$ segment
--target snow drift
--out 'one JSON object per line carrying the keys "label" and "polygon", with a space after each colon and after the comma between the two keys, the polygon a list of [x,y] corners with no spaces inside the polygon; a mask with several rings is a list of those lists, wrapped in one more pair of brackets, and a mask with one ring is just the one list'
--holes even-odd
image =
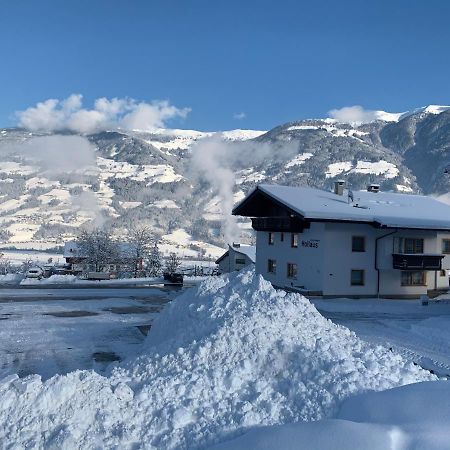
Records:
{"label": "snow drift", "polygon": [[336,418],[317,421],[255,428],[239,437],[214,446],[209,450],[267,450],[271,449],[290,450],[306,449],[311,450],[344,450],[353,449],[376,450],[448,450],[450,439],[450,386],[448,381],[417,383],[380,392],[370,392],[352,397],[344,402]]}
{"label": "snow drift", "polygon": [[203,448],[238,435],[253,426],[317,420],[334,415],[344,400],[350,396],[372,390],[380,390],[424,380],[434,380],[433,376],[386,349],[362,342],[354,333],[327,320],[301,295],[277,290],[250,269],[235,275],[205,280],[198,288],[187,291],[166,307],[156,321],[145,343],[142,354],[113,369],[107,378],[90,371],[78,371],[42,382],[39,376],[31,376],[24,379],[9,377],[0,382],[0,442],[10,446],[69,448],[129,448],[135,446],[163,449]]}
{"label": "snow drift", "polygon": [[62,275],[56,274],[46,278],[41,279],[31,278],[26,278],[21,281],[20,285],[31,285],[52,284],[70,284],[74,283],[78,280],[76,276],[72,275]]}

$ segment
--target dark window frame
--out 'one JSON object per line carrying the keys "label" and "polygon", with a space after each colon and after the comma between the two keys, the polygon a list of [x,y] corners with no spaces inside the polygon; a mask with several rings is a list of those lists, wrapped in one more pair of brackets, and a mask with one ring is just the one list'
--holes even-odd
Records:
{"label": "dark window frame", "polygon": [[276,265],[277,267],[276,260],[274,259],[268,259],[267,264],[267,272],[269,273],[276,274]]}
{"label": "dark window frame", "polygon": [[236,258],[235,260],[235,264],[244,264],[245,266],[246,260],[245,258]]}
{"label": "dark window frame", "polygon": [[[404,238],[404,240],[403,244],[404,248],[403,249],[405,254],[423,254],[424,252],[424,238],[412,238],[408,237],[410,238]],[[411,251],[407,251],[407,248],[408,244],[411,244]],[[417,244],[420,242],[419,246]]]}
{"label": "dark window frame", "polygon": [[[351,286],[365,286],[365,270],[363,269],[351,269],[350,280],[350,282]],[[362,282],[354,282],[353,275],[354,272],[358,272],[362,274],[361,281]]]}
{"label": "dark window frame", "polygon": [[[401,274],[401,286],[427,286],[427,276],[426,271],[402,271]],[[421,279],[419,283],[415,282],[414,277],[413,279],[413,274],[417,274],[418,273],[422,274],[421,275]],[[407,281],[404,279],[408,277]]]}
{"label": "dark window frame", "polygon": [[[443,239],[442,240],[442,253],[445,254],[450,254],[450,240],[449,238],[445,238]],[[448,245],[448,247],[446,250],[446,245]]]}
{"label": "dark window frame", "polygon": [[275,238],[274,237],[274,233],[272,232],[268,232],[268,245],[274,245]]}
{"label": "dark window frame", "polygon": [[[352,252],[361,253],[366,252],[366,237],[364,236],[358,235],[354,235],[356,236],[352,236]],[[362,243],[362,247],[357,247],[359,246],[354,244],[357,242]]]}
{"label": "dark window frame", "polygon": [[297,279],[298,271],[298,265],[295,263],[288,262],[287,265],[287,278],[293,279]]}

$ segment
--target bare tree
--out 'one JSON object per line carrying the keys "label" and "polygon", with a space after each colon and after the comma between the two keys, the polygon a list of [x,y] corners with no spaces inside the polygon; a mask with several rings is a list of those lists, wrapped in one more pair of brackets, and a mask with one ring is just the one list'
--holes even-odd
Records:
{"label": "bare tree", "polygon": [[174,253],[170,253],[169,257],[166,259],[165,270],[167,273],[172,274],[176,273],[177,269],[181,266],[181,261],[179,257]]}
{"label": "bare tree", "polygon": [[127,237],[127,242],[128,246],[127,253],[130,259],[133,263],[133,270],[135,279],[138,275],[138,272],[142,270],[142,264],[144,260],[148,258],[155,240],[149,227],[132,227],[129,231]]}
{"label": "bare tree", "polygon": [[28,258],[24,261],[23,261],[20,267],[19,272],[25,274],[27,273],[29,269],[33,267],[33,266],[37,264],[30,258]]}
{"label": "bare tree", "polygon": [[11,263],[9,259],[5,257],[6,256],[2,253],[0,253],[0,275],[6,275],[6,274],[11,272]]}
{"label": "bare tree", "polygon": [[147,270],[148,274],[153,277],[161,275],[162,267],[161,254],[159,250],[158,243],[154,242],[153,246],[150,251],[148,258],[146,262]]}
{"label": "bare tree", "polygon": [[117,242],[113,238],[111,234],[104,230],[97,228],[91,231],[83,230],[76,240],[80,250],[80,255],[86,258],[87,264],[93,266],[96,272],[104,271],[105,268],[110,264],[118,262],[119,258],[119,250]]}

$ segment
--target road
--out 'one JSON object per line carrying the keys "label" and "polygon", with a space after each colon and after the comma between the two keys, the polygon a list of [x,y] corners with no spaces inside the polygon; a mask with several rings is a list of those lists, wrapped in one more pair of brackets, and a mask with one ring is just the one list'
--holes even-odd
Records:
{"label": "road", "polygon": [[131,288],[71,288],[58,289],[49,288],[41,289],[0,289],[0,378],[16,372],[21,376],[36,373],[46,379],[58,373],[63,374],[78,369],[94,369],[103,373],[111,362],[120,361],[131,355],[139,353],[154,318],[174,297],[180,293],[180,288],[145,287]]}

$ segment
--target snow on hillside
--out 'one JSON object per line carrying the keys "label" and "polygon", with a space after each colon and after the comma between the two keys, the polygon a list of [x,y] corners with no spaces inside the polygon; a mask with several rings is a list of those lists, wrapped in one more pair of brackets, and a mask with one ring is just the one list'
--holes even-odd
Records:
{"label": "snow on hillside", "polygon": [[312,157],[314,155],[311,153],[303,153],[298,155],[286,164],[285,167],[288,168],[296,166],[301,165],[308,159]]}
{"label": "snow on hillside", "polygon": [[220,134],[224,139],[234,141],[244,141],[249,139],[253,139],[262,135],[266,133],[266,131],[253,130],[249,130],[235,129],[237,130],[233,130],[220,132]]}
{"label": "snow on hillside", "polygon": [[354,173],[382,175],[387,179],[395,178],[398,175],[399,171],[395,165],[383,160],[375,162],[363,161],[357,161],[356,167],[351,161],[346,161],[335,163],[329,165],[326,174],[326,178],[331,178],[343,173]]}
{"label": "snow on hillside", "polygon": [[450,109],[450,106],[440,105],[429,105],[423,107],[417,108],[402,114],[401,115],[399,119],[402,119],[412,115],[415,114],[421,113],[432,114],[436,115],[446,111]]}
{"label": "snow on hillside", "polygon": [[161,183],[168,183],[180,181],[183,177],[180,175],[175,173],[172,166],[164,165],[136,165],[121,161],[116,161],[99,157],[97,159],[97,164],[100,171],[100,176],[105,180],[112,178],[127,178],[138,181],[146,181],[150,184],[158,182]]}
{"label": "snow on hillside", "polygon": [[361,140],[360,137],[367,135],[370,133],[353,128],[350,124],[342,124],[338,127],[333,124],[339,123],[336,121],[330,121],[320,120],[318,125],[294,125],[289,127],[286,131],[309,130],[318,130],[325,131],[337,137],[352,137]]}
{"label": "snow on hillside", "polygon": [[16,376],[10,376],[0,381],[0,441],[8,448],[31,447],[42,448],[129,448],[139,446],[162,449],[202,448],[240,435],[251,427],[317,420],[336,414],[341,404],[352,395],[394,387],[419,381],[434,380],[434,376],[413,365],[385,348],[365,343],[344,327],[335,325],[321,316],[308,300],[298,294],[276,291],[270,284],[250,269],[230,276],[207,279],[195,290],[188,290],[166,307],[155,321],[140,355],[112,369],[108,378],[91,371],[76,371],[63,376],[56,376],[44,382],[37,375],[20,379]]}
{"label": "snow on hillside", "polygon": [[151,133],[145,132],[137,132],[138,135],[147,135],[146,141],[153,146],[161,150],[165,149],[170,151],[179,149],[184,150],[188,150],[195,142],[209,137],[218,136],[226,140],[233,141],[244,141],[258,137],[267,131],[251,130],[243,130],[239,129],[227,131],[211,132],[203,132],[194,130],[166,129],[160,129]]}

